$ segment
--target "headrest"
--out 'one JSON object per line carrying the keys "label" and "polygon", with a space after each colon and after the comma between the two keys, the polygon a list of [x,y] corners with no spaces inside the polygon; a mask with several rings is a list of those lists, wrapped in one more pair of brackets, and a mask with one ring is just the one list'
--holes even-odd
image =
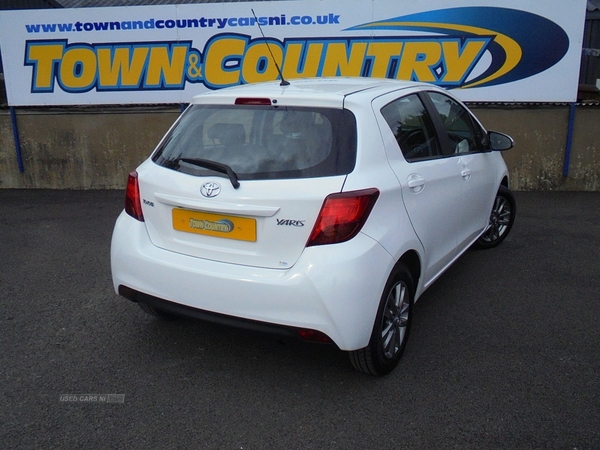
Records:
{"label": "headrest", "polygon": [[238,123],[215,123],[208,131],[208,137],[213,139],[217,138],[222,145],[241,145],[245,143],[246,139],[246,134],[243,125]]}

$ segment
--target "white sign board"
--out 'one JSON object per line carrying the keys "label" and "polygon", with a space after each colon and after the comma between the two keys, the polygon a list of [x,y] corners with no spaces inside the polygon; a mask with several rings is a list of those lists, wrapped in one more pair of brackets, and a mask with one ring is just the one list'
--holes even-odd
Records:
{"label": "white sign board", "polygon": [[0,43],[9,105],[47,105],[185,103],[194,95],[207,90],[277,79],[279,65],[286,79],[320,76],[355,76],[395,78],[428,82],[451,89],[465,101],[499,101],[572,102],[576,97],[586,5],[586,0],[500,0],[492,6],[481,0],[370,0],[307,0],[301,1],[213,3],[201,4],[98,8],[0,11]]}

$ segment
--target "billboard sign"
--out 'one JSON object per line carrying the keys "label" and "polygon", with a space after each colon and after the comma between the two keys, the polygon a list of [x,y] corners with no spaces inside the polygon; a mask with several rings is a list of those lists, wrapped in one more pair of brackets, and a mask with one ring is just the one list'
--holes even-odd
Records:
{"label": "billboard sign", "polygon": [[586,0],[565,1],[501,0],[491,7],[487,2],[471,0],[398,1],[394,0],[307,0],[301,1],[217,3],[176,5],[12,11],[0,11],[0,43],[9,103],[13,105],[47,105],[187,103],[194,94],[225,87],[278,79],[279,65],[285,78],[347,76],[383,77],[432,83],[452,90],[465,101],[518,101],[569,102],[575,100],[579,73]]}

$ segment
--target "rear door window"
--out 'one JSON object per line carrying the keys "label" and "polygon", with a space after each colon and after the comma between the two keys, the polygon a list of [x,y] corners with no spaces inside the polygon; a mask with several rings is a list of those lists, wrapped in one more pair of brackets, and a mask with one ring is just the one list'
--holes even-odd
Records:
{"label": "rear door window", "polygon": [[198,176],[215,175],[210,170],[191,163],[192,160],[208,160],[229,166],[241,180],[321,177],[348,174],[353,170],[356,158],[356,124],[354,116],[350,111],[324,108],[295,108],[291,107],[194,105],[187,110],[153,157],[154,162],[165,167]]}
{"label": "rear door window", "polygon": [[441,155],[440,144],[432,121],[424,105],[418,96],[415,94],[400,98],[388,104],[380,110],[387,123],[393,133],[405,159],[409,162],[424,159],[434,158]]}

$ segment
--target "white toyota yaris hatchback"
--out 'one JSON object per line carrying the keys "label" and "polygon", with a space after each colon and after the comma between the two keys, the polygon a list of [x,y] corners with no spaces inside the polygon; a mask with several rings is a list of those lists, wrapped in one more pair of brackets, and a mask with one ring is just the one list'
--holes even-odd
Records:
{"label": "white toyota yaris hatchback", "polygon": [[348,354],[357,370],[384,376],[397,365],[408,339],[413,302],[472,244],[485,248],[497,246],[509,233],[515,216],[515,201],[508,187],[508,170],[498,150],[508,150],[513,144],[509,136],[487,131],[460,101],[444,90],[431,85],[370,78],[294,79],[288,86],[277,82],[234,87],[196,96],[150,156],[128,178],[125,209],[116,222],[111,247],[112,274],[115,291],[140,305],[144,311],[159,317],[183,315],[262,330],[290,332],[310,341],[332,342]]}

